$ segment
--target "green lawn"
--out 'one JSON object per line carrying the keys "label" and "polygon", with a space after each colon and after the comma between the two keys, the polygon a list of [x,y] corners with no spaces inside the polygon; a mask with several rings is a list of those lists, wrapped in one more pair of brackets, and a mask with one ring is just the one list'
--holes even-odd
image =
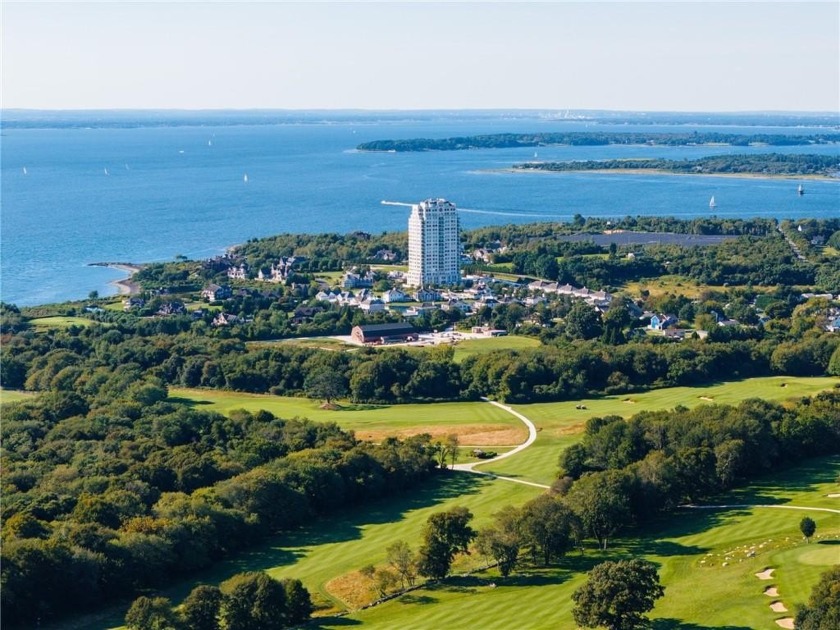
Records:
{"label": "green lawn", "polygon": [[[562,449],[580,439],[586,420],[591,417],[613,415],[629,417],[642,411],[672,409],[679,404],[689,408],[702,404],[737,404],[744,399],[756,397],[772,401],[778,401],[810,395],[836,386],[840,379],[832,377],[761,377],[703,387],[679,387],[662,389],[636,394],[628,394],[562,402],[516,405],[515,409],[533,421],[539,432],[537,440],[530,448],[499,463],[488,466],[486,470],[510,476],[518,476],[549,485],[556,477],[559,453]],[[579,405],[584,405],[587,409],[575,409]]]}
{"label": "green lawn", "polygon": [[404,435],[428,432],[434,435],[458,433],[463,445],[480,446],[515,445],[525,440],[528,432],[517,419],[504,411],[484,402],[467,402],[391,405],[357,405],[344,402],[338,410],[321,409],[319,401],[301,398],[241,393],[217,390],[170,388],[170,398],[190,402],[202,409],[216,411],[226,414],[235,409],[257,410],[264,409],[279,417],[288,418],[298,417],[321,421],[335,422],[347,430],[354,430],[359,438],[379,440],[386,435]]}
{"label": "green lawn", "polygon": [[54,328],[64,329],[73,326],[78,326],[85,327],[90,326],[94,323],[89,319],[73,316],[53,316],[49,317],[35,318],[28,321],[37,331],[42,331]]}

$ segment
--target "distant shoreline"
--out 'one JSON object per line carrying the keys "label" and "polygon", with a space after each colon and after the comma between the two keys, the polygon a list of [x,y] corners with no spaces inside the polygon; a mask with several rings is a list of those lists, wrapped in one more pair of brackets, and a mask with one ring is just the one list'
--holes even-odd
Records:
{"label": "distant shoreline", "polygon": [[118,295],[132,296],[140,293],[140,284],[132,280],[135,274],[144,268],[143,264],[124,262],[99,262],[90,264],[87,266],[104,267],[120,270],[129,274],[126,278],[112,281],[109,283],[117,288]]}
{"label": "distant shoreline", "polygon": [[536,168],[511,168],[487,169],[482,172],[527,173],[562,174],[567,173],[587,173],[617,175],[625,174],[636,175],[654,175],[716,177],[738,178],[742,179],[797,180],[840,181],[840,177],[816,174],[773,174],[751,173],[684,173],[658,169],[582,169],[578,170],[570,169],[559,171]]}

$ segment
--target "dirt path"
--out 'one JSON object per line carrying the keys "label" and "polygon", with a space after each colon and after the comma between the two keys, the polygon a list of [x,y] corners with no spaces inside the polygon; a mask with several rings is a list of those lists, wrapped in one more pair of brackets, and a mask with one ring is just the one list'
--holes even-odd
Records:
{"label": "dirt path", "polygon": [[482,398],[486,402],[499,408],[516,417],[528,427],[528,437],[526,441],[509,451],[491,459],[475,462],[463,464],[456,464],[453,469],[459,471],[483,475],[498,479],[545,489],[551,488],[550,486],[520,479],[513,477],[501,476],[475,469],[476,466],[495,463],[499,461],[521,452],[533,444],[537,437],[537,429],[533,422],[527,417],[508,406],[498,402]]}

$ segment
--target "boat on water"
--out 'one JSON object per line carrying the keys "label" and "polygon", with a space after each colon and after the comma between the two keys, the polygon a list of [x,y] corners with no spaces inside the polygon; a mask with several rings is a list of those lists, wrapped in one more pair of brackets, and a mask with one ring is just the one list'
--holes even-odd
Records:
{"label": "boat on water", "polygon": [[800,184],[797,191],[798,195],[804,195],[804,191],[805,193],[803,186]]}
{"label": "boat on water", "polygon": [[248,173],[244,174],[243,179],[244,183],[248,183],[249,179],[247,174]]}
{"label": "boat on water", "polygon": [[104,168],[104,173],[107,177],[109,174],[109,172],[107,168]]}
{"label": "boat on water", "polygon": [[709,207],[711,208],[715,208],[716,206],[715,198],[716,197],[712,196],[709,203]]}
{"label": "boat on water", "polygon": [[22,172],[24,176],[28,175],[28,172],[26,167],[25,166],[22,168]]}

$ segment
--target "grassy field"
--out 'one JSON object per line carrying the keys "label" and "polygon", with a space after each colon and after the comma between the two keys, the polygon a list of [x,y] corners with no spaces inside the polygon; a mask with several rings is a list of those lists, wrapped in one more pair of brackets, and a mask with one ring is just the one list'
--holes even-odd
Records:
{"label": "grassy field", "polygon": [[20,400],[24,400],[33,396],[34,393],[17,390],[10,390],[0,389],[0,405],[11,402],[15,402]]}
{"label": "grassy field", "polygon": [[[557,567],[528,569],[504,580],[493,571],[467,578],[452,578],[442,585],[420,589],[388,603],[333,621],[326,620],[315,627],[334,629],[359,623],[365,628],[396,628],[509,629],[576,628],[571,616],[571,595],[584,579],[583,571],[604,560],[641,555],[658,564],[666,592],[652,613],[655,630],[675,629],[694,630],[749,630],[777,628],[775,619],[789,615],[771,611],[769,604],[781,600],[791,612],[805,602],[820,573],[840,560],[840,543],[840,530],[840,515],[780,509],[754,508],[727,510],[686,510],[665,520],[645,536],[627,538],[608,552],[589,550],[584,555],[572,554]],[[770,478],[753,488],[752,498],[769,503],[818,503],[840,509],[840,499],[829,499],[824,496],[838,487],[834,480],[840,472],[840,458],[817,460]],[[809,545],[802,541],[797,526],[804,513],[815,519],[820,538]],[[753,575],[769,567],[775,567],[774,580],[762,581]],[[770,598],[762,593],[770,585],[778,587],[780,597]]]}
{"label": "grassy field", "polygon": [[204,409],[226,414],[235,409],[257,410],[264,409],[282,418],[305,417],[313,420],[335,422],[343,428],[354,431],[359,438],[377,441],[389,435],[404,436],[427,432],[435,436],[457,433],[463,446],[499,446],[520,444],[527,436],[527,430],[515,417],[485,402],[468,402],[392,405],[356,405],[344,402],[338,410],[321,409],[319,401],[302,398],[284,397],[213,390],[172,388],[169,395],[176,400],[185,401]]}
{"label": "grassy field", "polygon": [[54,316],[50,317],[35,318],[28,321],[34,327],[36,331],[41,331],[56,328],[62,329],[74,326],[78,326],[85,327],[90,326],[94,323],[89,319],[72,316]]}
{"label": "grassy field", "polygon": [[[537,440],[530,448],[497,464],[489,465],[485,470],[510,476],[518,476],[549,485],[556,475],[558,455],[562,449],[580,439],[586,420],[598,416],[615,415],[629,417],[641,411],[671,409],[680,404],[689,408],[702,404],[736,404],[747,398],[756,397],[772,401],[778,401],[810,395],[831,388],[840,383],[840,379],[831,377],[796,378],[792,377],[762,377],[701,387],[676,387],[641,393],[562,402],[513,406],[534,422],[539,432]],[[586,409],[575,409],[582,404]]]}
{"label": "grassy field", "polygon": [[454,346],[455,352],[453,360],[458,363],[470,356],[481,354],[485,354],[497,350],[518,350],[532,348],[540,346],[541,342],[537,339],[522,336],[510,335],[498,337],[490,337],[478,339],[472,339],[460,341]]}

